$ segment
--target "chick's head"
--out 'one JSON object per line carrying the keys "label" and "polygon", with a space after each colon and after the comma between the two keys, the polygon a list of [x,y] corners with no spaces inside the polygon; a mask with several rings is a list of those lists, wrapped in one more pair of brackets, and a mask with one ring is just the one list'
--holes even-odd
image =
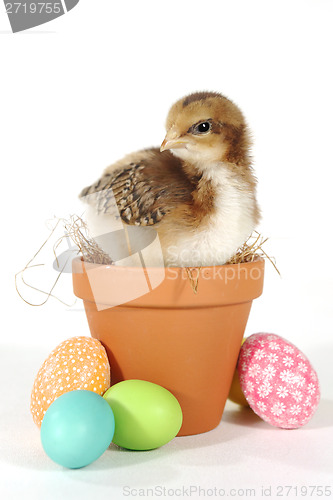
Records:
{"label": "chick's head", "polygon": [[161,147],[161,151],[170,150],[176,156],[196,167],[202,171],[219,162],[227,162],[239,164],[248,160],[249,140],[246,124],[242,113],[236,105],[221,94],[210,92],[198,92],[181,99],[172,106],[167,117],[166,126],[167,133]]}

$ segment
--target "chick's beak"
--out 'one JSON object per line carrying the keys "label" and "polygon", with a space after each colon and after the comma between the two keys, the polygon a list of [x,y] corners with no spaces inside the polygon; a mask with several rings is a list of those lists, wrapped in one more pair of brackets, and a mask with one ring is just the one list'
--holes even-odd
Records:
{"label": "chick's beak", "polygon": [[166,135],[164,140],[161,145],[160,150],[162,152],[166,150],[184,148],[186,148],[187,141],[183,138],[178,137],[175,133],[170,133],[169,131]]}

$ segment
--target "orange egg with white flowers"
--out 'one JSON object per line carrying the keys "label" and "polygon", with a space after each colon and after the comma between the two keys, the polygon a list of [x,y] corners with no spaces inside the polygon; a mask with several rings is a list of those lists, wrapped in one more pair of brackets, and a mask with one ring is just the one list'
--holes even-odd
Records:
{"label": "orange egg with white flowers", "polygon": [[88,337],[73,337],[63,342],[51,352],[41,367],[35,379],[31,395],[31,412],[35,423],[40,427],[46,411],[56,398],[67,392],[75,390],[89,390],[102,396],[110,386],[110,368],[106,352],[103,346],[98,340]]}

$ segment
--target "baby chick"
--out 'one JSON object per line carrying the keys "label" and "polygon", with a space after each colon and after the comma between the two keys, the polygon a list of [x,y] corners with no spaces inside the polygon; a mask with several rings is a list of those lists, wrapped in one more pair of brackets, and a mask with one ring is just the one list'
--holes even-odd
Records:
{"label": "baby chick", "polygon": [[[249,153],[250,141],[243,114],[235,104],[221,94],[213,92],[198,92],[181,99],[170,108],[166,123],[166,136],[160,148],[151,148],[128,155],[122,160],[108,167],[98,181],[81,192],[80,196],[95,207],[98,217],[113,217],[111,198],[115,199],[121,219],[125,224],[143,227],[150,226],[157,230],[166,266],[201,266],[222,265],[229,260],[252,232],[259,219],[259,211],[256,199],[256,180],[253,174]],[[154,254],[145,259],[146,265],[154,265]]]}

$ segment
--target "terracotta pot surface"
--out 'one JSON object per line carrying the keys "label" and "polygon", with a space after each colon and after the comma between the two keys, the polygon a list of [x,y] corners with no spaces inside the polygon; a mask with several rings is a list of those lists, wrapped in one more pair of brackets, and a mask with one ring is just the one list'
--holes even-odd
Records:
{"label": "terracotta pot surface", "polygon": [[[185,269],[179,268],[152,268],[148,269],[99,265],[87,263],[78,258],[73,261],[73,282],[75,295],[83,299],[91,334],[105,346],[110,361],[112,385],[127,379],[138,379],[150,381],[165,387],[177,397],[183,412],[183,425],[178,435],[190,435],[209,431],[219,424],[231,384],[244,332],[253,299],[261,295],[263,287],[264,259],[250,263],[193,269],[193,274],[199,272],[198,289],[195,295]],[[119,296],[122,300],[130,298],[127,302],[119,304]],[[142,294],[145,289],[148,293]]]}

